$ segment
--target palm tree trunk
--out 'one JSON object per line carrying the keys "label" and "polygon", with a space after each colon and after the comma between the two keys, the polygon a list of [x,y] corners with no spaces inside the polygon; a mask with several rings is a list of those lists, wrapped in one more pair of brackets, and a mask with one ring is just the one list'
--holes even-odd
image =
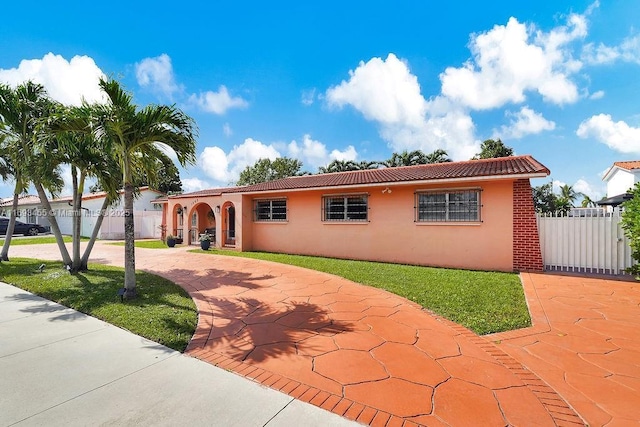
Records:
{"label": "palm tree trunk", "polygon": [[10,214],[10,218],[9,222],[7,226],[7,230],[4,243],[0,255],[0,261],[9,261],[8,254],[9,249],[13,232],[15,227],[16,217],[16,213],[18,205],[19,197],[18,193],[14,192],[13,200],[12,205],[12,209]]}
{"label": "palm tree trunk", "polygon": [[88,263],[89,257],[95,243],[105,215],[105,212],[109,204],[109,200],[106,195],[95,225],[92,234],[83,254],[80,265],[80,271],[88,271]]}
{"label": "palm tree trunk", "polygon": [[133,205],[134,188],[130,181],[124,183],[124,215],[125,251],[125,297],[128,299],[135,298],[136,294],[135,261],[135,233],[134,228]]}
{"label": "palm tree trunk", "polygon": [[51,230],[55,237],[60,251],[63,263],[67,267],[71,268],[72,262],[65,244],[56,218],[53,214],[52,210],[44,189],[41,183],[35,183],[34,185],[39,196],[41,204],[49,221],[51,228]]}
{"label": "palm tree trunk", "polygon": [[80,248],[81,222],[81,204],[82,196],[80,188],[78,184],[77,169],[73,166],[71,166],[72,183],[73,191],[73,212],[72,223],[73,227],[72,232],[72,251],[73,255],[72,264],[72,271],[78,271],[81,265]]}

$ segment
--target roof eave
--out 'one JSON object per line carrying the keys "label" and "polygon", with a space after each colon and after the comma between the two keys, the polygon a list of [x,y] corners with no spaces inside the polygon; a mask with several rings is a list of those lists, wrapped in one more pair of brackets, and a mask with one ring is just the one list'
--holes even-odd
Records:
{"label": "roof eave", "polygon": [[321,186],[292,189],[275,189],[245,192],[239,191],[233,193],[236,194],[250,195],[261,194],[309,191],[314,190],[337,189],[364,188],[370,188],[384,186],[397,186],[420,185],[437,184],[442,183],[446,184],[451,183],[461,183],[475,181],[487,181],[525,179],[548,177],[549,173],[545,172],[536,172],[536,173],[501,175],[495,175],[439,179],[435,179],[408,181],[390,181],[374,183],[327,186]]}

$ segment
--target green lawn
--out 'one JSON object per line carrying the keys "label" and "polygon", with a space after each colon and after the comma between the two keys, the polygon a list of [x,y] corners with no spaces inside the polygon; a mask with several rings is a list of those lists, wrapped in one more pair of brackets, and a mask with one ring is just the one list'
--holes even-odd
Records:
{"label": "green lawn", "polygon": [[[184,351],[194,332],[197,322],[197,310],[190,296],[179,286],[163,278],[140,271],[136,273],[138,297],[134,300],[121,302],[116,292],[124,285],[124,269],[91,263],[88,272],[70,274],[60,267],[60,262],[55,262],[21,258],[12,258],[11,262],[3,262],[0,268],[1,280],[23,289],[95,317],[122,328],[179,351]],[[41,263],[46,266],[42,272],[37,271]]]}
{"label": "green lawn", "polygon": [[413,301],[442,316],[465,326],[479,334],[485,334],[516,329],[530,326],[531,322],[519,276],[513,273],[487,272],[413,266],[373,262],[334,259],[306,256],[253,252],[242,252],[211,250],[205,251],[197,249],[192,252],[260,259],[293,265],[334,274],[362,284],[384,289]]}
{"label": "green lawn", "polygon": [[[48,236],[44,237],[33,237],[17,238],[13,237],[11,240],[11,246],[41,244],[57,243],[56,242],[55,236]],[[63,236],[64,241],[71,244],[72,240],[71,236]],[[82,237],[81,240],[84,241],[88,241],[88,238]],[[0,239],[0,245],[4,244],[4,239]]]}
{"label": "green lawn", "polygon": [[[140,248],[163,249],[169,248],[166,244],[160,240],[135,240],[135,247]],[[114,243],[110,243],[111,245],[120,246],[125,246],[124,242],[118,242]]]}

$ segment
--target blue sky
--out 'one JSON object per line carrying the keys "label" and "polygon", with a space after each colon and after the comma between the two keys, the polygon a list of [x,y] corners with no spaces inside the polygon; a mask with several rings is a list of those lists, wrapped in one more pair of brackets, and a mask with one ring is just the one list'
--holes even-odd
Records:
{"label": "blue sky", "polygon": [[[28,11],[16,2],[3,6],[4,18],[0,27],[0,81],[15,84],[29,78],[45,85],[52,97],[69,104],[100,99],[96,81],[103,75],[118,78],[133,95],[137,104],[174,103],[194,118],[199,128],[198,163],[180,171],[186,191],[233,184],[241,170],[261,157],[298,157],[311,173],[332,160],[385,160],[395,151],[445,149],[454,160],[469,160],[486,138],[500,138],[518,154],[530,154],[551,169],[551,179],[599,199],[607,192],[601,176],[614,161],[640,159],[640,8],[635,0],[542,2],[538,1],[448,2],[405,1],[241,2],[125,2],[117,0],[106,4],[69,1],[65,9],[55,2],[30,2]],[[0,197],[11,195],[11,183],[0,184]],[[547,181],[533,180],[535,186]]]}

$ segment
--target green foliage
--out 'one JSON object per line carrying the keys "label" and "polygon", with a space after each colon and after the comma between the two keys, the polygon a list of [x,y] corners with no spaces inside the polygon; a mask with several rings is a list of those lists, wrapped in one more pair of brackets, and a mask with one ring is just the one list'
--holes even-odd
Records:
{"label": "green foliage", "polygon": [[[353,161],[338,160],[334,160],[324,167],[320,167],[318,173],[322,174],[327,173],[344,172],[348,171],[361,170],[364,164],[362,163],[360,164]],[[365,167],[365,169],[369,169],[369,167]]]}
{"label": "green foliage", "polygon": [[387,290],[415,302],[440,315],[465,326],[479,334],[485,334],[529,327],[531,323],[521,283],[517,274],[447,269],[317,257],[256,252],[236,252],[217,250],[190,250],[192,252],[253,258],[293,265],[337,275],[362,284]]}
{"label": "green foliage", "polygon": [[549,181],[549,183],[532,188],[535,211],[543,213],[566,213],[571,209],[572,205],[567,198],[556,194],[553,191],[553,183]]}
{"label": "green foliage", "polygon": [[[118,289],[122,287],[124,276],[123,269],[94,264],[88,272],[72,274],[61,268],[59,262],[17,258],[8,263],[3,263],[3,280],[23,289],[77,310],[179,351],[184,351],[194,332],[197,322],[197,310],[193,301],[182,288],[163,278],[141,271],[136,272],[138,298],[122,303],[117,295]],[[42,264],[46,265],[42,272],[37,268]]]}
{"label": "green foliage", "polygon": [[268,158],[260,159],[252,166],[248,166],[242,171],[236,184],[239,186],[252,185],[264,182],[267,182],[288,177],[302,175],[301,171],[303,164],[299,160],[286,157],[281,157],[272,161]]}
{"label": "green foliage", "polygon": [[637,263],[628,269],[629,272],[637,276],[640,276],[640,196],[640,183],[636,183],[631,193],[633,197],[622,204],[623,209],[622,216],[622,227],[629,240],[632,253],[631,253],[633,260]]}
{"label": "green foliage", "polygon": [[[171,159],[161,151],[156,159],[157,165],[157,171],[154,175],[153,180],[149,178],[147,172],[143,170],[140,171],[140,175],[134,177],[134,187],[138,188],[148,186],[165,194],[181,194],[183,190],[179,170]],[[105,190],[99,181],[90,187],[90,192],[95,193]],[[118,176],[118,188],[122,188],[122,176]]]}
{"label": "green foliage", "polygon": [[[15,239],[15,238],[11,240],[11,246],[31,245],[38,244],[49,244],[56,243],[56,238],[53,236],[47,236],[43,237],[27,237]],[[62,240],[66,243],[72,242],[71,236],[64,236]],[[82,236],[81,241],[86,241],[89,239]],[[4,240],[0,240],[0,244],[4,244]]]}
{"label": "green foliage", "polygon": [[363,161],[359,162],[340,160],[334,160],[326,166],[319,168],[319,173],[328,173],[358,170],[377,169],[381,167],[397,167],[436,163],[451,162],[446,150],[438,149],[427,155],[420,150],[415,150],[410,152],[406,150],[400,153],[394,152],[390,158],[384,161]]}
{"label": "green foliage", "polygon": [[[161,240],[135,240],[135,248],[158,249],[166,249],[167,245]],[[117,246],[123,246],[126,244],[123,242],[116,242],[114,243],[109,243],[110,245]],[[176,238],[170,235],[169,234],[165,239]]]}
{"label": "green foliage", "polygon": [[474,156],[472,160],[506,157],[513,156],[513,149],[507,146],[499,139],[496,140],[490,139],[484,141],[481,145],[481,151]]}

